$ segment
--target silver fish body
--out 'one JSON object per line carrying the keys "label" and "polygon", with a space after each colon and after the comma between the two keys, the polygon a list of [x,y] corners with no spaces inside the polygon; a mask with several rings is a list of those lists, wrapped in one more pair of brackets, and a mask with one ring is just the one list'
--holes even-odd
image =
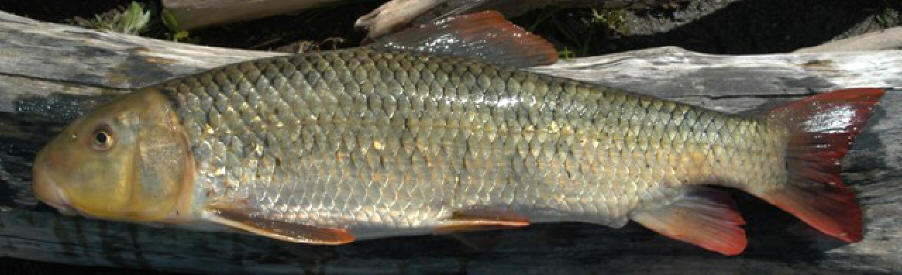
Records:
{"label": "silver fish body", "polygon": [[460,59],[433,57],[401,52],[385,52],[360,49],[272,58],[232,65],[166,83],[157,88],[172,97],[196,163],[194,186],[198,205],[245,203],[255,216],[327,228],[346,228],[359,238],[430,232],[446,223],[456,213],[515,213],[533,222],[582,221],[619,227],[627,222],[632,212],[669,203],[685,192],[683,185],[726,182],[763,188],[785,182],[784,158],[786,131],[763,120],[728,115],[668,101],[542,75]]}

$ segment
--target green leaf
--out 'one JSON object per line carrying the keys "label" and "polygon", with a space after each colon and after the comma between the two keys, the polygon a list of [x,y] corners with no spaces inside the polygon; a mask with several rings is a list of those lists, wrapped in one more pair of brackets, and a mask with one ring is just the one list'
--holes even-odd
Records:
{"label": "green leaf", "polygon": [[163,9],[162,12],[161,16],[163,21],[163,24],[171,31],[175,33],[182,31],[176,18],[172,13],[172,12],[167,9]]}
{"label": "green leaf", "polygon": [[573,58],[574,56],[574,52],[565,47],[564,49],[558,52],[560,58],[564,60],[569,60]]}
{"label": "green leaf", "polygon": [[146,26],[150,19],[150,12],[144,10],[141,4],[133,1],[130,6],[121,16],[118,21],[118,31],[128,34],[139,34]]}
{"label": "green leaf", "polygon": [[173,40],[175,41],[179,41],[184,40],[188,38],[189,34],[187,31],[178,31],[180,32],[176,32],[173,36]]}

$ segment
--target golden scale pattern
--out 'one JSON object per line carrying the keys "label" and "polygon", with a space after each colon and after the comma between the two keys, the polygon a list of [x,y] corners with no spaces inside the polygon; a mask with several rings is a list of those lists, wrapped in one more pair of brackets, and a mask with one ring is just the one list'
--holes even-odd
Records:
{"label": "golden scale pattern", "polygon": [[783,166],[784,131],[763,120],[726,115],[690,106],[572,81],[454,58],[431,57],[399,52],[382,52],[363,48],[248,61],[165,83],[161,86],[174,97],[197,162],[197,186],[210,202],[238,203],[247,207],[251,215],[309,225],[346,228],[425,228],[437,226],[454,212],[502,211],[525,215],[533,221],[582,221],[618,226],[625,223],[631,210],[656,206],[680,196],[683,184],[726,181],[738,184],[780,184],[785,178]]}

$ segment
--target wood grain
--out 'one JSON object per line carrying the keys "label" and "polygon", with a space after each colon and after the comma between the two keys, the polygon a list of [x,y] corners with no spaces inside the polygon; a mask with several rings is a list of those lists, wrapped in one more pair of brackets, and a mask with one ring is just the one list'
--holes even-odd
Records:
{"label": "wood grain", "polygon": [[162,5],[175,16],[180,28],[187,30],[196,29],[213,25],[252,20],[270,16],[295,13],[303,10],[346,2],[353,2],[353,0],[230,0],[161,0]]}
{"label": "wood grain", "polygon": [[[634,224],[617,230],[595,225],[572,223],[540,224],[523,229],[462,234],[463,242],[451,236],[417,236],[365,241],[334,247],[297,245],[241,234],[196,232],[59,215],[30,196],[31,165],[35,152],[68,122],[115,94],[225,64],[276,54],[194,46],[44,23],[0,13],[0,256],[85,265],[128,267],[173,271],[212,272],[361,272],[493,273],[497,272],[566,273],[570,272],[681,273],[836,273],[853,272],[902,273],[902,118],[902,90],[891,90],[880,103],[844,163],[844,179],[856,189],[865,214],[865,238],[861,243],[845,244],[816,232],[793,217],[746,194],[732,192],[748,224],[749,248],[739,257],[726,257],[663,237]],[[746,112],[820,92],[847,87],[901,87],[902,51],[736,56],[705,55],[674,48],[660,48],[605,56],[569,60],[533,71],[589,81],[729,112]]]}

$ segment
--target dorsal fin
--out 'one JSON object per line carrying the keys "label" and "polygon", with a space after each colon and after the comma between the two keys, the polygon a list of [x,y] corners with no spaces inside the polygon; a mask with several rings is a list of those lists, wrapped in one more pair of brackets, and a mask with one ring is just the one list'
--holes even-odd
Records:
{"label": "dorsal fin", "polygon": [[430,55],[451,56],[476,59],[493,64],[520,67],[527,67],[552,64],[557,61],[557,52],[549,42],[538,36],[528,32],[505,19],[502,14],[495,11],[486,11],[472,14],[450,17],[413,27],[381,39],[369,46],[373,48],[422,52]]}

